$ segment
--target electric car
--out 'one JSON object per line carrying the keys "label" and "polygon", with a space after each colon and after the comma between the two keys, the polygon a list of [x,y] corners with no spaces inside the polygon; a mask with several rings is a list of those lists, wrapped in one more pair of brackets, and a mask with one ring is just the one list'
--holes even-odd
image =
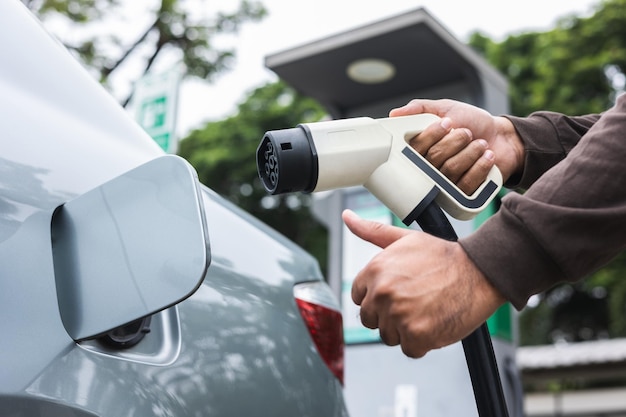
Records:
{"label": "electric car", "polygon": [[193,169],[182,158],[165,154],[110,96],[39,23],[18,0],[0,1],[0,318],[0,416],[346,416],[343,394],[343,340],[339,307],[314,258],[282,236],[198,183]]}

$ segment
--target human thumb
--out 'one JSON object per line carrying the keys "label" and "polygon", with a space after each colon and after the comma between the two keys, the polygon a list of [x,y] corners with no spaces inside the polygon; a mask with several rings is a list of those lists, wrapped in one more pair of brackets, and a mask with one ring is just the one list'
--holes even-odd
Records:
{"label": "human thumb", "polygon": [[350,210],[344,210],[342,214],[342,218],[347,227],[354,235],[379,247],[384,249],[397,240],[412,232],[412,230],[363,219]]}
{"label": "human thumb", "polygon": [[445,112],[442,112],[442,109],[438,106],[436,101],[424,99],[414,99],[405,105],[401,107],[392,109],[389,114],[390,117],[393,117],[410,115],[426,113],[431,113],[443,116]]}

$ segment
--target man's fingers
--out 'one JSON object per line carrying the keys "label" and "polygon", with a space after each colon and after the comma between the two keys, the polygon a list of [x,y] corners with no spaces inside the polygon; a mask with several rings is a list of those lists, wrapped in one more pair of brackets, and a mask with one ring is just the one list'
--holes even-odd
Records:
{"label": "man's fingers", "polygon": [[350,231],[358,237],[375,245],[381,248],[385,248],[397,240],[412,232],[410,229],[406,229],[380,223],[363,219],[350,210],[345,210],[342,214],[342,219]]}
{"label": "man's fingers", "polygon": [[[363,219],[350,210],[344,210],[342,217],[346,225],[353,234],[360,238],[384,249],[391,244],[410,233],[415,232],[410,230]],[[355,304],[361,305],[367,294],[367,288],[368,282],[362,271],[355,279],[352,286],[352,298]],[[374,328],[378,328],[378,316],[374,313],[370,313],[370,309],[364,308],[361,313],[361,319],[363,324],[367,327]]]}
{"label": "man's fingers", "polygon": [[490,170],[495,164],[495,156],[492,150],[486,150],[483,154],[461,178],[457,181],[457,185],[462,191],[468,195],[472,195],[486,179]]}
{"label": "man's fingers", "polygon": [[465,153],[465,149],[476,146],[472,140],[472,134],[470,130],[462,128],[460,129],[455,129],[439,141],[430,147],[425,154],[426,159],[434,166],[439,169],[447,162],[452,159],[460,153]]}
{"label": "man's fingers", "polygon": [[483,156],[488,147],[487,142],[484,140],[480,139],[469,142],[469,144],[465,145],[454,154],[450,156],[444,155],[445,160],[444,160],[438,165],[432,162],[440,171],[443,174],[452,182],[457,183],[461,177],[463,177]]}
{"label": "man's fingers", "polygon": [[401,343],[401,339],[400,334],[397,327],[397,323],[389,318],[389,312],[387,309],[379,319],[379,334],[382,340],[386,345],[393,346],[399,345]]}
{"label": "man's fingers", "polygon": [[375,311],[368,309],[361,308],[360,313],[360,319],[362,324],[366,327],[372,329],[377,329],[379,326],[379,320],[378,316]]}
{"label": "man's fingers", "polygon": [[435,144],[440,141],[443,136],[450,132],[451,128],[451,120],[448,118],[444,118],[437,122],[433,123],[425,128],[421,133],[410,140],[409,145],[413,147],[416,151],[422,155],[426,155],[430,148]]}

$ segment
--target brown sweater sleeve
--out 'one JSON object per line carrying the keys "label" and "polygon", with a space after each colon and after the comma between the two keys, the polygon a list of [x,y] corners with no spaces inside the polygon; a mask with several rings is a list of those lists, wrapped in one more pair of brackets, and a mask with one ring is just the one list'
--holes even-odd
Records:
{"label": "brown sweater sleeve", "polygon": [[518,134],[523,139],[525,150],[525,157],[523,173],[519,178],[510,178],[505,186],[512,189],[516,188],[527,189],[544,173],[565,158],[568,153],[574,148],[581,138],[595,123],[601,115],[590,115],[574,117],[569,117],[555,112],[536,112],[525,118],[506,116],[513,124]]}
{"label": "brown sweater sleeve", "polygon": [[626,170],[623,166],[626,158],[626,97],[622,96],[613,108],[600,116],[586,116],[575,118],[544,112],[525,118],[510,118],[525,143],[526,159],[523,173],[517,185],[522,188],[529,187],[525,194],[511,193],[504,198],[500,210],[473,234],[460,240],[461,245],[494,286],[518,309],[523,308],[530,296],[547,289],[559,282],[579,280],[605,264],[626,247]]}

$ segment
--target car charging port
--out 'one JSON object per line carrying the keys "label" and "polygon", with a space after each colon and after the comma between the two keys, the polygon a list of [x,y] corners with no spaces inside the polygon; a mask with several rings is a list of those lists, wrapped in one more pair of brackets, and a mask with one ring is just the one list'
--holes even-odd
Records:
{"label": "car charging port", "polygon": [[150,331],[151,315],[134,321],[114,329],[97,338],[98,341],[112,348],[121,349],[126,349],[138,344]]}

